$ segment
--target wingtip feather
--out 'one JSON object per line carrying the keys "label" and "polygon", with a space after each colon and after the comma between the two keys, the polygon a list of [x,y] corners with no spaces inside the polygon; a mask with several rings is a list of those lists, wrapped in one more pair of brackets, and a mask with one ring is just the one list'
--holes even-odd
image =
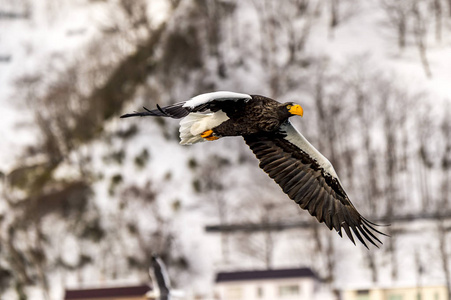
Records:
{"label": "wingtip feather", "polygon": [[140,116],[142,115],[139,113],[132,113],[130,114],[125,114],[120,116],[120,118],[127,118],[131,117]]}
{"label": "wingtip feather", "polygon": [[369,249],[369,248],[360,234],[356,227],[353,226],[351,227],[354,233],[360,242],[368,249]]}
{"label": "wingtip feather", "polygon": [[345,232],[348,237],[353,243],[355,245],[356,245],[355,241],[350,230],[348,225],[345,223],[343,223],[342,226],[343,229],[344,227]]}

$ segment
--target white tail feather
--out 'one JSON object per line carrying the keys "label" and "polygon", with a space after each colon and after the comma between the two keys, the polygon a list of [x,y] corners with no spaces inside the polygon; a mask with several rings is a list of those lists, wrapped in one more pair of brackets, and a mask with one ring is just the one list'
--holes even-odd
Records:
{"label": "white tail feather", "polygon": [[207,117],[210,116],[205,114],[199,113],[191,113],[188,115],[180,121],[180,130],[179,128],[180,136],[180,140],[181,138],[180,144],[191,144],[204,141],[204,139],[199,135],[201,134],[192,134],[191,131],[191,127],[197,122],[201,122],[202,119]]}
{"label": "white tail feather", "polygon": [[201,137],[202,133],[207,130],[212,129],[225,121],[229,119],[225,113],[221,111],[216,112],[208,114],[198,113],[191,113],[184,118],[180,122],[180,144],[192,144],[205,141],[205,139]]}

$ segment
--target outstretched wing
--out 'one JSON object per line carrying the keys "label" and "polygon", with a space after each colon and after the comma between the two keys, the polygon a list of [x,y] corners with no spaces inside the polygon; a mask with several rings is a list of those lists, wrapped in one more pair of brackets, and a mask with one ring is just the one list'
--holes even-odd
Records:
{"label": "outstretched wing", "polygon": [[185,117],[192,112],[217,111],[223,107],[227,102],[247,101],[253,98],[250,95],[239,93],[223,91],[201,94],[190,99],[190,100],[163,107],[157,105],[157,109],[149,110],[144,107],[145,111],[122,115],[121,118],[140,116],[156,116],[169,117],[177,119]]}
{"label": "outstretched wing", "polygon": [[385,235],[373,227],[375,224],[362,217],[350,201],[329,161],[323,156],[287,121],[283,124],[278,132],[274,134],[243,136],[246,142],[260,161],[260,166],[282,189],[289,197],[306,210],[320,222],[324,222],[329,229],[333,228],[341,235],[341,228],[343,228],[350,240],[355,244],[351,229],[358,240],[366,246],[365,239],[377,247],[376,242],[382,243],[372,231]]}

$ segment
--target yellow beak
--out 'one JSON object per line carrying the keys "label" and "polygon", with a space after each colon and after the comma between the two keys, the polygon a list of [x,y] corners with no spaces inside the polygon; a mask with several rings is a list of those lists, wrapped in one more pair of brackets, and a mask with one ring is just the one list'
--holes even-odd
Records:
{"label": "yellow beak", "polygon": [[303,115],[303,108],[299,105],[295,104],[297,105],[290,106],[292,107],[289,110],[289,112],[293,115],[298,115],[302,117]]}

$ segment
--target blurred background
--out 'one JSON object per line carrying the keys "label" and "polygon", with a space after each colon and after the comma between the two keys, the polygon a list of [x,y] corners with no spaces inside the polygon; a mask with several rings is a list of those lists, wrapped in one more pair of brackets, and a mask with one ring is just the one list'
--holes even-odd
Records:
{"label": "blurred background", "polygon": [[[0,299],[63,299],[67,289],[149,283],[148,270],[152,254],[159,254],[166,263],[173,285],[185,292],[186,299],[246,299],[238,289],[224,297],[217,289],[219,272],[308,268],[316,274],[317,287],[311,299],[374,299],[373,289],[384,289],[384,299],[448,299],[451,289],[451,1],[445,0],[121,0],[0,0],[0,103],[2,108],[0,166]],[[383,246],[366,248],[339,237],[294,204],[258,167],[258,162],[240,137],[187,146],[178,145],[178,121],[154,118],[119,119],[120,114],[186,100],[197,94],[220,90],[265,95],[281,101],[294,101],[304,106],[304,118],[292,119],[296,127],[333,163],[354,205],[370,220],[392,226],[380,228],[392,237],[382,237]],[[415,289],[415,298],[405,297],[400,287]]]}

